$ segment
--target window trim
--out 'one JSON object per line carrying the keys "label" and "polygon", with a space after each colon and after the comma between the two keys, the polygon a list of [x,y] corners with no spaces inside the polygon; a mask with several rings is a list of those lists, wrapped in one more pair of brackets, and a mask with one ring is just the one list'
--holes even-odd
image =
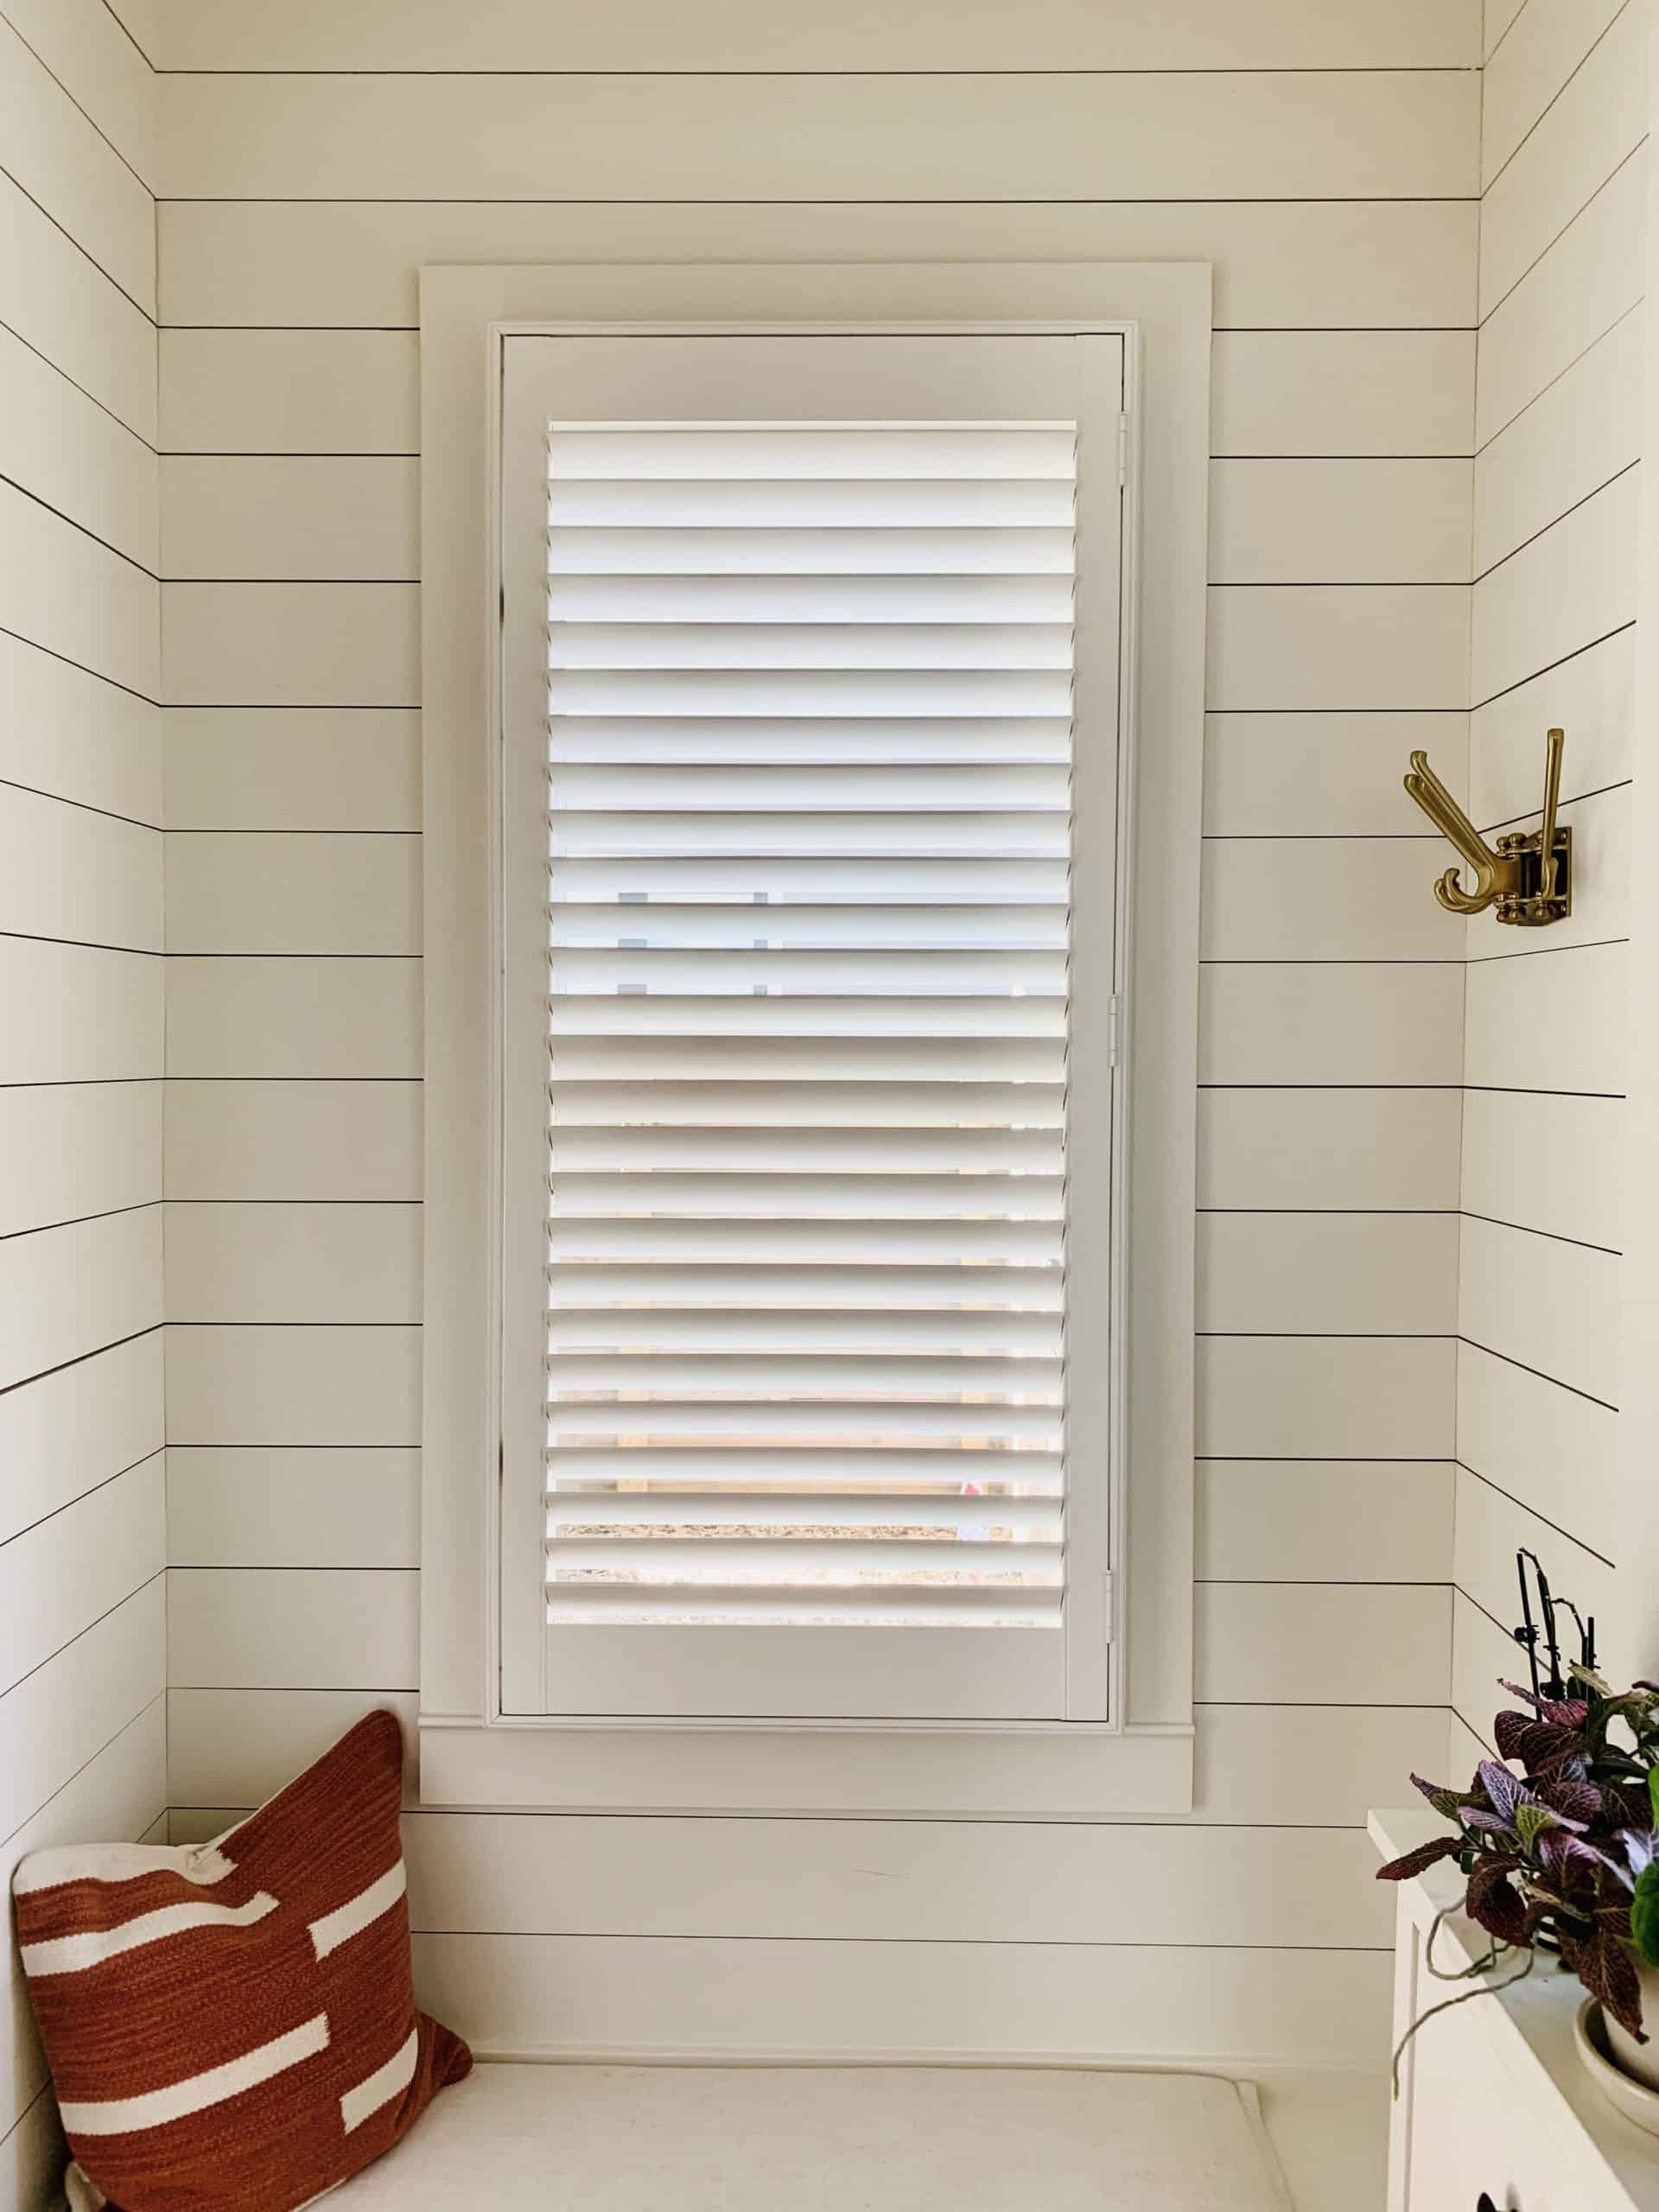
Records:
{"label": "window trim", "polygon": [[[1211,279],[1207,265],[1098,264],[434,268],[422,271],[423,675],[425,824],[426,1173],[421,1662],[421,1781],[425,1802],[604,1810],[1019,1814],[1172,1813],[1191,1808],[1192,1783],[1193,1285],[1198,914]],[[496,1543],[499,1475],[497,1160],[478,1132],[497,1127],[499,880],[495,837],[501,645],[491,461],[499,454],[502,344],[514,332],[597,334],[645,325],[669,333],[787,327],[829,334],[950,327],[1123,334],[1145,467],[1161,495],[1131,518],[1144,594],[1127,652],[1138,702],[1131,798],[1134,924],[1127,1264],[1140,1328],[1124,1327],[1129,1382],[1117,1651],[1122,1717],[1114,1723],[515,1719],[499,1713]]]}

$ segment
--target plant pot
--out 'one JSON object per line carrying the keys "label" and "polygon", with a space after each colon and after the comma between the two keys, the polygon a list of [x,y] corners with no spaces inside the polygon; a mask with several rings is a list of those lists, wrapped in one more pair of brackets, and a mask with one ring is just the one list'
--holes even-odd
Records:
{"label": "plant pot", "polygon": [[1604,2012],[1601,2019],[1610,2059],[1624,2074],[1659,2094],[1659,1971],[1637,1960],[1637,1969],[1640,1986],[1643,2022],[1649,2040],[1641,2044]]}
{"label": "plant pot", "polygon": [[[1575,2024],[1575,2041],[1581,2062],[1599,2090],[1625,2118],[1650,2134],[1659,2136],[1659,2089],[1626,2072],[1622,2065],[1613,2062],[1609,2033],[1618,2034],[1627,2045],[1630,2040],[1605,2019],[1600,2003],[1588,1998],[1579,2010]],[[1632,2046],[1643,2059],[1656,2047],[1653,2042],[1644,2046]]]}

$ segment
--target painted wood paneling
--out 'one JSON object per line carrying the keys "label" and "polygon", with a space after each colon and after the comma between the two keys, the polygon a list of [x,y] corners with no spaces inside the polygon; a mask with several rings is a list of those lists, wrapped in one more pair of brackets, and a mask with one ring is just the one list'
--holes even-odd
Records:
{"label": "painted wood paneling", "polygon": [[405,1801],[412,1804],[418,1751],[416,1694],[410,1692],[195,1688],[175,1687],[168,1695],[168,1798],[174,1808],[200,1808],[213,1792],[224,1796],[230,1818],[258,1806],[322,1754],[369,1711],[381,1706],[394,1712],[401,1724],[406,1764]]}
{"label": "painted wood paneling", "polygon": [[[1464,1465],[1606,1558],[1617,1558],[1617,1415],[1610,1408],[1468,1343],[1458,1349],[1458,1458]],[[1571,1485],[1562,1484],[1562,1469],[1572,1469]]]}
{"label": "painted wood paneling", "polygon": [[162,1071],[162,964],[152,956],[96,950],[78,945],[0,938],[0,1001],[7,1008],[8,1020],[0,1027],[0,1082],[26,1084],[139,1079],[161,1076]]}
{"label": "painted wood paneling", "polygon": [[406,581],[419,577],[418,462],[406,458],[214,455],[165,455],[160,467],[166,515],[162,572],[170,578]]}
{"label": "painted wood paneling", "polygon": [[[414,1943],[416,2000],[486,2052],[599,2056],[741,2054],[877,2060],[884,2056],[1200,2057],[1248,2051],[1265,2057],[1322,2048],[1329,2063],[1379,2067],[1384,2057],[1391,1955],[1374,1951],[1176,1951],[1160,1947],[1037,1947],[964,1944],[868,1947],[861,1944],[667,1939],[648,1945],[607,1937],[511,1937],[427,1934]],[[879,1965],[884,1999],[880,2030],[873,2039],[869,1996]]]}
{"label": "painted wood paneling", "polygon": [[1633,620],[1636,613],[1635,550],[1640,474],[1631,469],[1616,479],[1485,575],[1474,589],[1470,683],[1475,702],[1484,702]]}
{"label": "painted wood paneling", "polygon": [[1482,189],[1489,186],[1623,7],[1624,0],[1529,0],[1522,9],[1517,0],[1492,0],[1488,16],[1521,17],[1486,65],[1483,91]]}
{"label": "painted wood paneling", "polygon": [[168,582],[162,589],[163,657],[168,702],[179,706],[346,707],[406,707],[418,704],[418,586],[404,584],[234,583]]}
{"label": "painted wood paneling", "polygon": [[313,1323],[419,1322],[421,1316],[421,1206],[393,1204],[305,1204],[266,1201],[256,1204],[169,1203],[166,1209],[168,1320],[181,1322]]}
{"label": "painted wood paneling", "polygon": [[417,1681],[418,1577],[413,1571],[200,1569],[175,1569],[168,1578],[168,1682],[190,1687],[331,1688],[361,1683],[388,1689],[413,1689]]}
{"label": "painted wood paneling", "polygon": [[1459,1200],[1459,1147],[1465,1108],[1462,1093],[1452,1090],[1291,1089],[1230,1087],[1203,1090],[1198,1100],[1198,1203],[1202,1207],[1308,1210],[1455,1211]]}
{"label": "painted wood paneling", "polygon": [[1211,462],[1209,576],[1217,584],[1358,583],[1363,584],[1457,584],[1467,580],[1471,524],[1471,474],[1466,460],[1225,459]]}
{"label": "painted wood paneling", "polygon": [[[1461,1592],[1454,1599],[1452,1697],[1454,1715],[1482,1746],[1480,1756],[1491,1756],[1492,1717],[1500,1708],[1516,1702],[1501,1685],[1524,1676],[1524,1660],[1509,1635]],[[1506,1622],[1517,1618],[1518,1597],[1501,1618]],[[1461,1781],[1463,1774],[1455,1767],[1447,1779]]]}
{"label": "painted wood paneling", "polygon": [[162,1313],[162,1230],[160,1206],[153,1204],[138,1210],[58,1226],[0,1241],[0,1389],[156,1326]]}
{"label": "painted wood paneling", "polygon": [[1216,1702],[1274,1700],[1341,1705],[1443,1705],[1447,1699],[1451,1656],[1451,1591],[1446,1586],[1294,1583],[1205,1583],[1198,1590],[1196,1662],[1199,1698]]}
{"label": "painted wood paneling", "polygon": [[[1611,1405],[1618,1399],[1622,1350],[1620,1321],[1623,1261],[1614,1254],[1485,1220],[1468,1218],[1462,1224],[1458,1297],[1459,1332],[1466,1339]],[[1541,1276],[1549,1285],[1547,1300],[1537,1295]]]}
{"label": "painted wood paneling", "polygon": [[417,270],[425,262],[831,261],[880,258],[1016,261],[1024,258],[1203,259],[1216,264],[1216,322],[1224,328],[1463,327],[1473,321],[1476,207],[1471,201],[1124,203],[1075,207],[1004,206],[643,207],[454,204],[430,200],[416,204],[171,203],[157,210],[163,262],[162,320],[167,325],[417,327]]}
{"label": "painted wood paneling", "polygon": [[[1467,971],[1467,1081],[1473,1088],[1622,1095],[1625,1081],[1626,947],[1607,944],[1475,962]],[[1540,1039],[1548,1039],[1548,1057],[1540,1054]]]}
{"label": "painted wood paneling", "polygon": [[414,955],[421,950],[421,848],[418,837],[401,834],[270,833],[175,832],[168,837],[166,903],[168,951],[180,953]]}
{"label": "painted wood paneling", "polygon": [[1471,1090],[1464,1098],[1461,1204],[1465,1213],[1608,1249],[1619,1249],[1626,1232],[1623,1205],[1624,1128],[1621,1099],[1534,1092]]}
{"label": "painted wood paneling", "polygon": [[419,1330],[407,1326],[172,1326],[167,1335],[168,1441],[193,1445],[258,1444],[417,1446],[420,1438]]}
{"label": "painted wood paneling", "polygon": [[159,506],[156,454],[143,441],[10,330],[0,327],[0,474],[154,573],[159,570]]}
{"label": "painted wood paneling", "polygon": [[162,1456],[157,1453],[0,1546],[0,1689],[10,1690],[122,1602],[136,1586],[159,1574],[166,1566],[166,1504]]}
{"label": "painted wood paneling", "polygon": [[1205,967],[1200,976],[1200,1080],[1206,1084],[1459,1085],[1462,1072],[1465,978],[1460,960],[1428,965],[1297,963],[1226,963]]}
{"label": "painted wood paneling", "polygon": [[166,1085],[166,1192],[169,1199],[417,1201],[423,1197],[422,1087],[415,1082],[230,1081],[196,1082],[180,1077]]}
{"label": "painted wood paneling", "polygon": [[1471,332],[1447,330],[1263,332],[1219,330],[1214,340],[1211,447],[1217,456],[1464,456],[1468,453],[1475,376],[1475,346]]}
{"label": "painted wood paneling", "polygon": [[262,1447],[233,1450],[175,1447],[168,1454],[168,1522],[170,1564],[186,1567],[412,1567],[418,1564],[419,1452],[411,1450]]}
{"label": "painted wood paneling", "polygon": [[1203,1338],[1198,1346],[1197,1441],[1201,1457],[1264,1459],[1320,1458],[1444,1459],[1452,1455],[1455,1347],[1444,1338],[1231,1337]]}
{"label": "painted wood paneling", "polygon": [[1483,707],[1471,718],[1471,812],[1483,827],[1516,819],[1541,801],[1544,752],[1542,733],[1555,725],[1569,733],[1563,771],[1563,797],[1570,798],[1627,780],[1630,772],[1634,626],[1618,632]]}
{"label": "painted wood paneling", "polygon": [[1476,502],[1475,575],[1481,575],[1604,486],[1639,458],[1638,404],[1644,332],[1641,316],[1634,311],[1626,315],[1489,444],[1476,459],[1474,478]]}
{"label": "painted wood paneling", "polygon": [[1198,1467],[1197,1573],[1201,1581],[1372,1582],[1438,1582],[1448,1580],[1452,1545],[1453,1469],[1450,1462],[1206,1460]]}
{"label": "painted wood paneling", "polygon": [[247,330],[163,328],[160,334],[162,444],[171,454],[413,454],[419,446],[419,341],[414,332],[340,329]]}
{"label": "painted wood paneling", "polygon": [[9,934],[160,953],[162,936],[162,838],[158,830],[13,785],[0,785],[0,930]]}
{"label": "painted wood paneling", "polygon": [[0,175],[0,313],[7,325],[134,432],[153,442],[156,433],[156,362],[155,327],[148,318],[10,178]]}
{"label": "painted wood paneling", "polygon": [[0,779],[160,827],[162,810],[162,716],[157,708],[19,638],[0,632],[0,681],[9,711],[0,721]]}
{"label": "painted wood paneling", "polygon": [[1213,588],[1210,594],[1207,705],[1213,710],[1379,711],[1453,711],[1465,704],[1469,635],[1469,595],[1466,588],[1447,586],[1345,588],[1307,584]]}
{"label": "painted wood paneling", "polygon": [[1444,865],[1442,843],[1436,838],[1373,837],[1315,839],[1252,837],[1205,840],[1201,900],[1201,951],[1208,961],[1440,961],[1462,956],[1460,925],[1421,893]]}
{"label": "painted wood paneling", "polygon": [[1413,749],[1426,749],[1443,781],[1457,794],[1466,786],[1467,717],[1460,714],[1341,714],[1259,712],[1207,716],[1205,769],[1205,830],[1211,836],[1422,836],[1423,817],[1402,791],[1403,766]]}
{"label": "painted wood paneling", "polygon": [[[1560,805],[1558,820],[1573,832],[1574,887],[1572,914],[1552,927],[1548,942],[1551,954],[1623,939],[1630,933],[1630,794],[1628,786],[1620,786]],[[1471,964],[1504,958],[1511,948],[1491,941],[1498,932],[1471,929],[1468,941]],[[1531,795],[1531,805],[1510,827],[1536,830],[1541,826],[1541,772],[1539,792]]]}
{"label": "painted wood paneling", "polygon": [[0,600],[9,628],[35,645],[149,699],[158,697],[157,606],[159,588],[153,577],[25,494],[0,483]]}
{"label": "painted wood paneling", "polygon": [[419,715],[409,710],[206,709],[170,708],[165,716],[167,807],[169,830],[408,831],[422,827]]}
{"label": "painted wood paneling", "polygon": [[160,1192],[162,1171],[162,1087],[159,1083],[0,1087],[0,1237],[151,1203]]}
{"label": "painted wood paneling", "polygon": [[104,0],[7,0],[6,18],[34,53],[141,181],[153,174],[155,150],[155,90],[151,67]]}
{"label": "painted wood paneling", "polygon": [[1197,1325],[1202,1332],[1430,1337],[1456,1332],[1459,1219],[1453,1213],[1390,1213],[1210,1211],[1199,1217],[1197,1261]]}
{"label": "painted wood paneling", "polygon": [[182,1077],[416,1078],[421,1072],[421,965],[416,960],[181,958],[168,963],[168,1073]]}
{"label": "painted wood paneling", "polygon": [[168,198],[778,200],[1462,197],[1476,186],[1475,79],[1470,72],[1098,73],[1084,77],[1034,72],[1014,75],[775,75],[767,79],[766,130],[756,131],[753,87],[730,75],[635,75],[572,81],[555,76],[169,76],[160,80],[160,195]]}
{"label": "painted wood paneling", "polygon": [[[494,0],[460,19],[442,0],[361,0],[347,12],[321,0],[293,0],[271,19],[229,13],[209,0],[168,0],[159,65],[168,68],[354,71],[486,69],[556,72],[664,70],[931,70],[941,67],[938,22],[860,0],[832,16],[779,12],[754,0],[724,0],[692,23],[666,0],[632,0],[601,16],[553,20],[532,0]],[[949,66],[957,70],[1471,67],[1480,60],[1479,9],[1471,0],[1401,0],[1385,14],[1362,0],[1197,0],[1177,11],[1103,16],[1065,0],[1039,0],[1012,16],[999,0],[964,0],[951,14]]]}
{"label": "painted wood paneling", "polygon": [[158,1328],[0,1395],[0,1545],[161,1450],[164,1433],[162,1334]]}
{"label": "painted wood paneling", "polygon": [[[1541,1560],[1553,1590],[1574,1603],[1586,1618],[1593,1615],[1604,1637],[1617,1618],[1615,1569],[1499,1490],[1465,1469],[1458,1470],[1455,1562],[1457,1586],[1492,1619],[1507,1623],[1519,1615],[1516,1554],[1524,1546]],[[1520,1674],[1524,1677],[1524,1656],[1517,1652]]]}

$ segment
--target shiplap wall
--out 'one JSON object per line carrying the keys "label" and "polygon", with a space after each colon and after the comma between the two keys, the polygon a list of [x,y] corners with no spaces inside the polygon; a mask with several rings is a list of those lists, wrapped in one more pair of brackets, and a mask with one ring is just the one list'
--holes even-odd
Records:
{"label": "shiplap wall", "polygon": [[423,261],[1200,258],[1216,264],[1214,577],[1203,984],[1198,1808],[1184,1827],[410,1815],[417,1965],[427,2002],[493,2048],[1238,2053],[1370,2063],[1386,2035],[1389,1914],[1370,1879],[1363,1811],[1445,1757],[1449,1678],[1463,955],[1427,899],[1433,849],[1397,788],[1404,752],[1421,742],[1461,787],[1466,735],[1480,37],[1477,0],[1198,0],[1176,10],[973,0],[950,13],[877,4],[547,7],[529,0],[296,0],[277,10],[160,0],[162,111],[160,244],[169,988],[167,1122],[172,1796],[181,1837],[252,1802],[376,1697],[413,1711],[421,1165],[416,276]]}
{"label": "shiplap wall", "polygon": [[[23,1853],[64,1840],[144,1834],[163,1819],[166,1802],[162,1150],[162,872],[154,232],[155,90],[145,10],[125,0],[5,0],[0,10],[0,1894]],[[61,2138],[10,1942],[0,2014],[0,2212],[38,2212],[61,2170]]]}
{"label": "shiplap wall", "polygon": [[1478,918],[1469,925],[1459,1306],[1454,1765],[1461,1775],[1491,1732],[1500,1673],[1515,1678],[1519,1656],[1502,1634],[1517,1618],[1514,1554],[1523,1544],[1538,1553],[1556,1589],[1598,1616],[1606,1663],[1617,1672],[1646,1674],[1650,1654],[1632,1649],[1620,1622],[1617,1480],[1631,710],[1643,333],[1648,13],[1641,0],[1507,0],[1490,8],[1484,74],[1470,760],[1471,812],[1484,828],[1536,826],[1545,730],[1566,728],[1565,818],[1574,825],[1578,876],[1573,918],[1535,938]]}

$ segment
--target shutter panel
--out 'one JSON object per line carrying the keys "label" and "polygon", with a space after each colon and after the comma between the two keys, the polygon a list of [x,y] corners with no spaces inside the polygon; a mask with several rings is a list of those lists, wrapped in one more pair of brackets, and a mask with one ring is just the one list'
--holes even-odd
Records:
{"label": "shutter panel", "polygon": [[548,1151],[546,1486],[549,1623],[1059,1626],[1065,1591],[1065,1205],[1076,430],[1075,423],[554,424],[548,448]]}

